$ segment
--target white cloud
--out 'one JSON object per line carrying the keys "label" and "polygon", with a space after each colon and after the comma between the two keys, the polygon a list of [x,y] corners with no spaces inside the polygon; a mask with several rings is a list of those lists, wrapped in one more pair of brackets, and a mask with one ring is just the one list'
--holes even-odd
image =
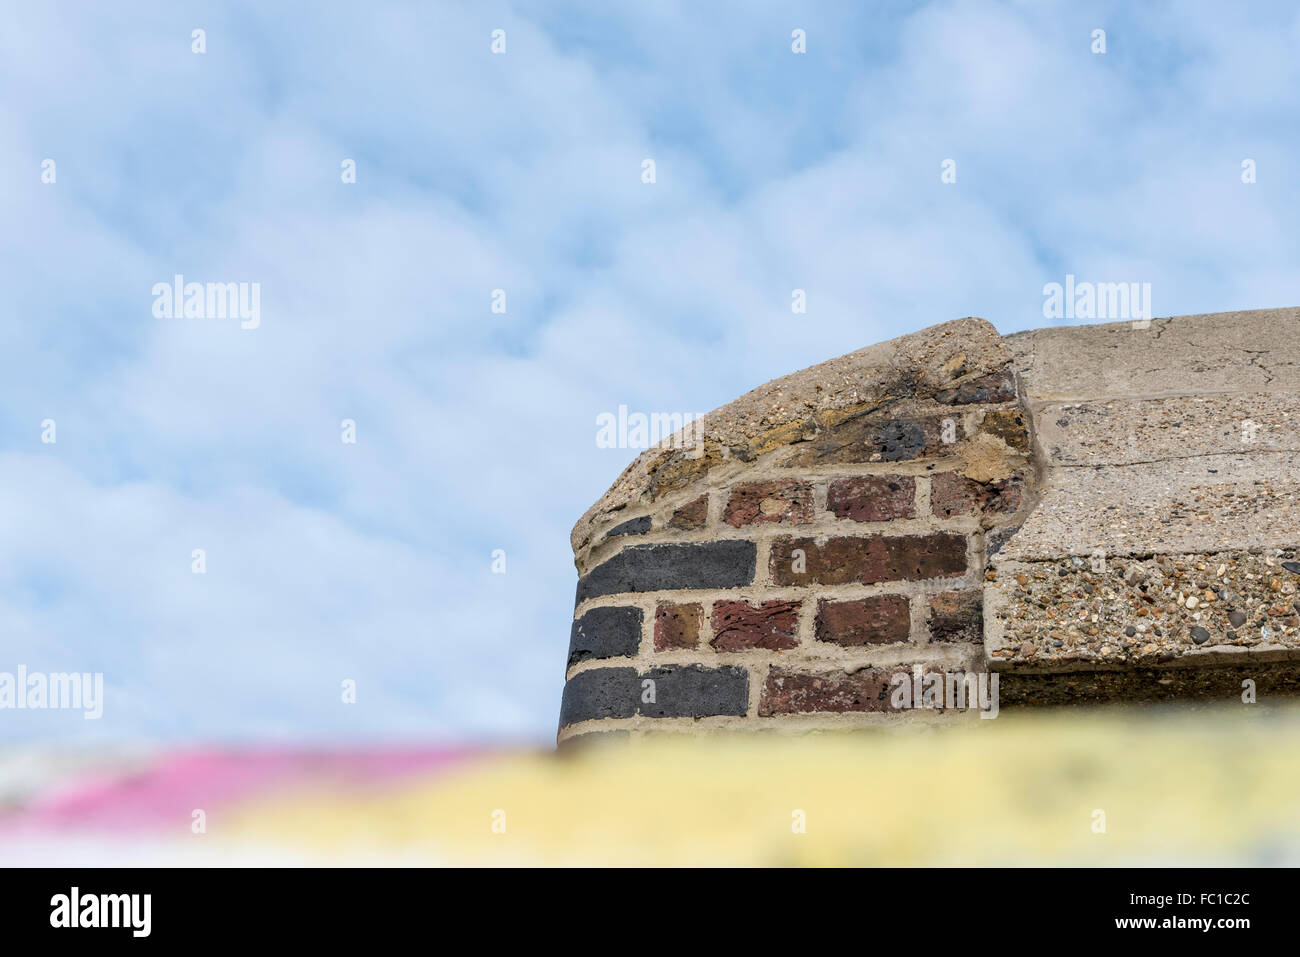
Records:
{"label": "white cloud", "polygon": [[[126,21],[93,4],[58,18],[44,4],[20,8],[0,41],[10,113],[0,117],[0,217],[0,286],[10,293],[0,371],[0,665],[105,671],[111,694],[103,723],[31,715],[0,727],[6,736],[549,737],[554,731],[574,584],[567,530],[632,455],[594,447],[595,415],[623,404],[649,411],[705,411],[777,375],[941,320],[983,314],[1005,331],[1041,325],[1041,285],[1064,274],[1151,282],[1158,314],[1295,303],[1296,185],[1286,172],[1295,141],[1297,16],[1279,5],[1258,23],[1208,5],[1158,18],[1110,7],[1106,56],[1087,53],[1094,16],[1068,5],[957,3],[870,15],[853,5],[569,7],[536,23],[530,6],[388,5],[308,16],[250,5],[190,12],[159,3]],[[192,279],[261,282],[263,326],[248,332],[211,320],[154,320],[149,288],[178,272]],[[189,30],[203,20],[210,53],[189,53]],[[360,681],[357,706],[337,702],[342,677]],[[1239,183],[1241,157],[1259,159],[1260,183]],[[208,548],[209,574],[189,574],[192,547]],[[488,53],[488,33],[507,27],[508,55]],[[809,53],[789,53],[792,27],[808,29]],[[58,445],[39,444],[42,418],[58,420]],[[43,157],[58,159],[59,183],[39,184]],[[358,445],[338,441],[343,417],[357,419]],[[790,314],[790,290],[807,290],[809,313]],[[491,289],[507,289],[509,313],[489,312]],[[491,549],[507,550],[508,574],[490,574]],[[958,184],[940,184],[940,162],[958,160]],[[358,183],[339,182],[342,158],[358,160]],[[640,161],[655,158],[659,182],[640,183]]]}

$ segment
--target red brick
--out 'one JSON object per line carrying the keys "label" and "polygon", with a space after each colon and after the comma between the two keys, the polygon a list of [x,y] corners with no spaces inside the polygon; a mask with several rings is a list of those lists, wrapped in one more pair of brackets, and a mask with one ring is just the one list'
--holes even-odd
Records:
{"label": "red brick", "polygon": [[819,602],[816,625],[816,637],[818,641],[829,642],[845,646],[858,646],[908,641],[910,632],[909,599],[900,595],[880,595],[857,600],[834,601],[824,600]]}
{"label": "red brick", "polygon": [[931,481],[930,504],[932,514],[938,517],[952,517],[973,514],[1009,514],[1018,510],[1023,498],[1023,478],[1018,475],[986,483],[977,482],[957,473],[942,473],[933,476]]}
{"label": "red brick", "polygon": [[933,596],[930,600],[930,639],[935,642],[981,642],[983,637],[982,592],[978,590],[947,592]]}
{"label": "red brick", "polygon": [[693,649],[697,647],[703,618],[703,608],[699,603],[680,604],[660,603],[656,609],[654,627],[654,647],[656,652],[674,649]]}
{"label": "red brick", "polygon": [[710,644],[719,651],[738,651],[759,648],[773,650],[782,650],[795,647],[798,643],[796,636],[799,601],[773,600],[754,605],[744,601],[721,601],[713,603],[712,624],[714,636]]}
{"label": "red brick", "polygon": [[677,509],[672,515],[667,524],[672,528],[682,530],[693,530],[701,528],[705,525],[707,519],[708,503],[708,494],[700,496],[693,501]]}
{"label": "red brick", "polygon": [[819,675],[797,673],[774,667],[769,671],[760,699],[758,714],[762,716],[819,712],[892,712],[890,677],[895,672],[878,669],[864,669],[849,675],[843,671]]}
{"label": "red brick", "polygon": [[723,515],[724,521],[734,527],[755,524],[782,522],[805,524],[812,521],[812,488],[810,484],[788,480],[777,480],[740,486],[732,490]]}
{"label": "red brick", "polygon": [[[856,582],[870,584],[886,581],[908,581],[960,576],[966,573],[966,539],[962,535],[947,533],[932,533],[927,535],[900,536],[837,537],[829,539],[819,546],[813,538],[778,538],[771,545],[770,572],[777,585],[832,585]],[[795,550],[804,552],[805,571],[794,571]]]}
{"label": "red brick", "polygon": [[838,517],[863,522],[887,521],[902,518],[915,517],[915,481],[911,476],[866,476],[836,480],[829,485],[826,508]]}

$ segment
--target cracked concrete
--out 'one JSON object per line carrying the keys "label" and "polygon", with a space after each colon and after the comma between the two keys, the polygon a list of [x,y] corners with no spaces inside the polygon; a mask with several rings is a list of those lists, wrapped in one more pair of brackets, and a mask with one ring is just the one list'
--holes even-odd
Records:
{"label": "cracked concrete", "polygon": [[[1083,326],[1060,326],[1012,334],[1003,339],[1013,354],[1027,396],[1031,401],[1102,399],[1223,392],[1300,391],[1300,340],[1294,333],[1300,326],[1300,307],[1153,319],[1146,328],[1140,323],[1122,322]],[[1260,359],[1268,356],[1267,367]]]}
{"label": "cracked concrete", "polygon": [[1300,451],[1300,392],[1264,392],[1260,393],[1226,393],[1141,399],[1118,399],[1084,402],[1040,403],[1034,412],[1040,444],[1052,466],[1085,467],[1150,463],[1198,458],[1208,455],[1244,455]]}

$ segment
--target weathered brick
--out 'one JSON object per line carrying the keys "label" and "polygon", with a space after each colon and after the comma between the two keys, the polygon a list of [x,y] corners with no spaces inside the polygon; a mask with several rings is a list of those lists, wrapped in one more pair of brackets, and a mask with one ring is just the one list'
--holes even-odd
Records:
{"label": "weathered brick", "polygon": [[930,505],[932,514],[941,517],[951,517],[978,513],[999,514],[1012,514],[1020,507],[1023,497],[1024,482],[1021,476],[1015,475],[1008,478],[985,483],[977,482],[957,473],[942,473],[933,476],[931,482]]}
{"label": "weathered brick", "polygon": [[909,599],[900,595],[880,595],[862,599],[837,601],[823,600],[819,602],[816,624],[816,640],[847,646],[882,644],[909,640],[910,618]]}
{"label": "weathered brick", "polygon": [[638,653],[641,636],[643,616],[641,609],[632,607],[603,607],[590,610],[572,624],[568,661],[569,667],[582,661],[622,656],[634,656]]}
{"label": "weathered brick", "polygon": [[698,644],[703,615],[703,607],[697,603],[678,604],[660,603],[656,609],[654,628],[654,647],[656,652],[677,649],[694,649]]}
{"label": "weathered brick", "polygon": [[661,589],[722,588],[736,587],[752,583],[755,571],[756,545],[752,541],[727,540],[710,542],[629,546],[588,572],[578,583],[577,601],[612,594],[647,592]]}
{"label": "weathered brick", "polygon": [[[744,668],[729,666],[713,668],[693,663],[689,665],[664,665],[639,673],[633,668],[594,668],[575,675],[565,684],[561,709],[560,727],[581,721],[612,718],[627,718],[638,714],[650,717],[702,717],[724,715],[743,715],[747,713],[749,696],[748,672]],[[654,701],[646,701],[652,692]]]}
{"label": "weathered brick", "polygon": [[929,599],[931,612],[929,628],[932,642],[981,642],[983,635],[982,606],[982,592],[978,590],[944,592]]}
{"label": "weathered brick", "polygon": [[798,601],[773,600],[755,605],[745,601],[720,601],[714,603],[711,617],[714,636],[710,643],[717,651],[738,651],[758,648],[774,650],[788,649],[797,646]]}
{"label": "weathered brick", "polygon": [[648,533],[651,529],[651,516],[641,516],[624,522],[611,529],[607,534],[607,538],[624,535],[639,535]]}
{"label": "weathered brick", "polygon": [[915,479],[909,476],[866,476],[836,480],[830,484],[827,497],[827,509],[838,517],[863,522],[887,521],[902,518],[915,517]]}
{"label": "weathered brick", "polygon": [[957,385],[936,393],[935,400],[943,404],[998,403],[1013,400],[1016,395],[1014,378],[1010,370],[1001,370]]}
{"label": "weathered brick", "polygon": [[788,480],[777,480],[740,486],[733,489],[724,511],[723,520],[733,527],[755,524],[786,522],[796,524],[805,524],[812,521],[812,488],[810,484]]}
{"label": "weathered brick", "polygon": [[986,413],[979,427],[979,431],[996,436],[1006,443],[1011,449],[1027,453],[1030,449],[1029,434],[1024,415],[1020,409],[1010,408],[1011,409],[992,410]]}
{"label": "weathered brick", "polygon": [[687,504],[677,509],[672,515],[667,523],[669,527],[681,530],[693,530],[701,528],[705,525],[707,519],[708,503],[708,495],[704,494]]}
{"label": "weathered brick", "polygon": [[[925,535],[900,536],[835,537],[819,545],[813,538],[779,538],[771,546],[770,572],[775,583],[781,585],[834,585],[854,582],[870,584],[886,581],[922,580],[963,575],[966,570],[966,539],[961,535],[946,533],[933,533]],[[794,553],[803,551],[804,571],[796,571]]]}
{"label": "weathered brick", "polygon": [[942,454],[950,454],[965,437],[960,416],[955,413],[951,415],[923,415],[901,416],[885,414],[874,414],[848,420],[817,436],[795,446],[780,460],[783,466],[792,467],[844,463],[895,462]]}
{"label": "weathered brick", "polygon": [[749,694],[748,673],[744,668],[729,666],[710,668],[696,664],[692,665],[666,665],[645,671],[641,680],[648,679],[654,682],[654,702],[644,702],[640,693],[637,699],[639,713],[650,717],[701,717],[721,715],[743,715],[747,713]]}
{"label": "weathered brick", "polygon": [[819,675],[798,673],[774,667],[769,672],[761,694],[758,712],[760,716],[818,712],[880,712],[893,710],[890,703],[890,677],[893,672],[877,669],[865,669],[849,674],[842,671]]}
{"label": "weathered brick", "polygon": [[636,670],[630,667],[596,668],[579,673],[568,680],[563,690],[560,723],[561,727],[584,720],[632,717],[636,712],[640,695],[640,684]]}

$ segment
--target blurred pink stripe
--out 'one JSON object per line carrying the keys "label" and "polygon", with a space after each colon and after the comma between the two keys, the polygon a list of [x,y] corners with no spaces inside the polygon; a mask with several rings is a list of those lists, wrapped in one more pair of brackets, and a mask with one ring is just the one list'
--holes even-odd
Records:
{"label": "blurred pink stripe", "polygon": [[487,752],[475,749],[344,751],[190,751],[161,755],[144,768],[124,768],[121,773],[105,773],[102,767],[0,814],[0,829],[41,830],[156,830],[189,833],[193,810],[204,809],[209,820],[235,805],[302,789],[311,792],[346,791],[355,792],[400,785],[404,780],[446,770]]}

